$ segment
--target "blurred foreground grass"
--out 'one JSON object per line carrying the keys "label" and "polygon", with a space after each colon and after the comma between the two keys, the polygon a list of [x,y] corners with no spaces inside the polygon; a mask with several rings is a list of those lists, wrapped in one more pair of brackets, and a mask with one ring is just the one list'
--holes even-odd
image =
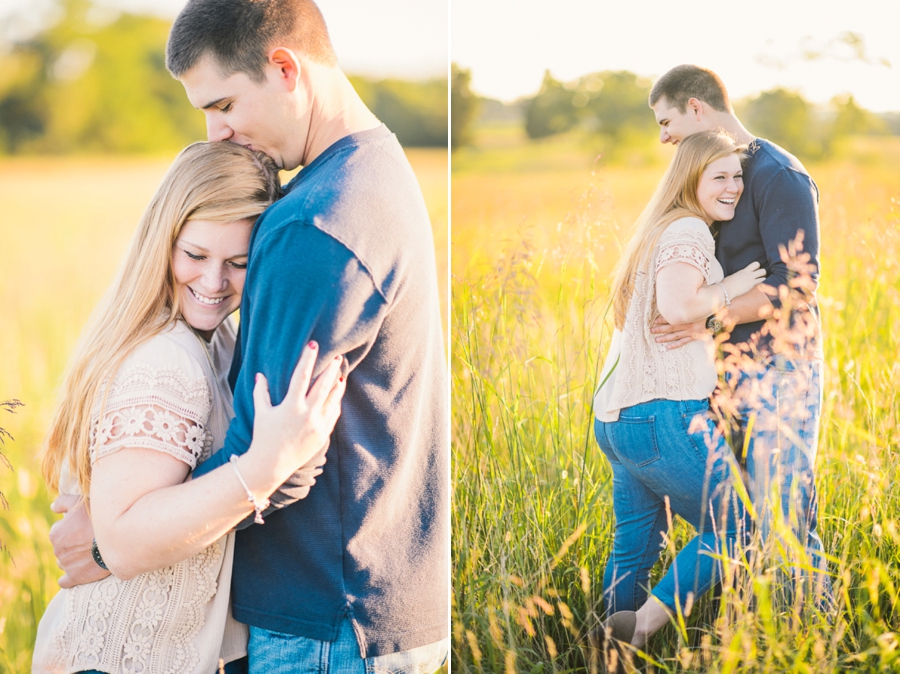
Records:
{"label": "blurred foreground grass", "polygon": [[[610,272],[629,230],[663,172],[672,148],[660,148],[661,162],[645,151],[632,166],[610,165],[578,149],[578,137],[563,137],[528,145],[510,129],[482,132],[479,148],[462,150],[453,160],[452,248],[453,554],[453,672],[586,672],[589,663],[578,639],[599,622],[603,570],[612,541],[611,472],[592,434],[591,399],[611,331],[604,318]],[[839,159],[807,166],[820,188],[822,280],[819,295],[826,338],[825,400],[818,453],[819,529],[829,553],[840,609],[832,626],[810,621],[792,625],[785,615],[731,596],[724,607],[708,598],[696,604],[683,633],[669,626],[648,642],[647,672],[787,672],[900,671],[900,469],[898,453],[900,396],[900,139],[858,139],[848,143]],[[678,523],[673,538],[677,549],[693,534],[687,524]],[[672,559],[665,551],[653,580]]]}
{"label": "blurred foreground grass", "polygon": [[[26,405],[14,416],[0,410],[0,425],[15,437],[0,449],[15,469],[14,474],[0,463],[0,492],[9,500],[9,511],[0,510],[0,543],[7,545],[8,553],[0,552],[0,674],[19,674],[29,671],[37,622],[57,589],[59,571],[47,539],[50,524],[57,518],[48,510],[52,498],[43,485],[36,456],[52,411],[59,379],[74,344],[92,308],[109,283],[135,225],[172,159],[168,157],[157,159],[0,159],[0,387],[0,401],[17,397]],[[433,226],[443,314],[446,318],[448,216],[447,187],[447,153],[443,150],[412,149],[407,152],[424,193]]]}

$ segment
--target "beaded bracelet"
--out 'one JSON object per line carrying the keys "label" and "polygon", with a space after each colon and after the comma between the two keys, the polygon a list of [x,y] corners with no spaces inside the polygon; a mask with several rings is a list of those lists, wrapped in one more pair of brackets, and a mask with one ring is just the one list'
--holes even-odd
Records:
{"label": "beaded bracelet", "polygon": [[238,460],[238,456],[233,454],[228,461],[232,466],[238,479],[245,490],[247,495],[247,499],[253,507],[255,512],[254,522],[257,524],[265,524],[261,513],[270,506],[270,499],[264,499],[260,503],[254,496],[241,474],[237,464]]}

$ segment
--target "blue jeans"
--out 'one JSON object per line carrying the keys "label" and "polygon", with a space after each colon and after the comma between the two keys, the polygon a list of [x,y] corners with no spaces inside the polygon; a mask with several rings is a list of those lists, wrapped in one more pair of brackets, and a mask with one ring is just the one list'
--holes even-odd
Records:
{"label": "blue jeans", "polygon": [[724,552],[732,557],[736,555],[735,546],[745,531],[744,510],[731,485],[740,478],[739,466],[732,451],[717,430],[709,412],[709,400],[674,401],[657,399],[621,410],[618,422],[607,423],[597,420],[594,428],[600,447],[611,463],[613,474],[613,506],[616,520],[613,547],[604,575],[604,595],[607,615],[624,610],[636,610],[647,601],[650,571],[661,554],[668,525],[667,500],[672,515],[677,514],[694,526],[698,533],[677,555],[663,578],[651,591],[670,611],[685,610],[691,594],[694,600],[709,590],[721,577],[721,563],[715,558]]}
{"label": "blue jeans", "polygon": [[[821,361],[793,360],[776,356],[768,364],[745,367],[738,375],[726,373],[726,382],[738,412],[738,420],[745,449],[750,496],[758,516],[756,524],[764,544],[788,556],[785,567],[796,582],[784,584],[785,600],[791,602],[799,580],[805,580],[805,592],[820,608],[828,609],[833,599],[822,542],[817,532],[817,495],[814,476],[822,398]],[[789,539],[795,537],[804,547],[807,560],[799,559]],[[817,570],[810,573],[809,566]]]}
{"label": "blue jeans", "polygon": [[350,620],[343,619],[337,640],[333,642],[320,641],[294,635],[280,633],[250,626],[249,652],[250,656],[250,674],[433,674],[445,662],[449,649],[449,638],[425,646],[383,656],[365,658],[361,657],[361,649]]}

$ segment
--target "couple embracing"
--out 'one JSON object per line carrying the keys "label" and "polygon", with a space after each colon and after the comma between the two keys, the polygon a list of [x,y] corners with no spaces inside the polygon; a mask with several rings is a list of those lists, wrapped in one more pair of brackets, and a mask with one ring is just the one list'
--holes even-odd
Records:
{"label": "couple embracing", "polygon": [[[823,547],[817,532],[817,504],[814,471],[821,400],[821,343],[813,292],[818,276],[818,188],[798,160],[779,147],[748,132],[733,112],[725,87],[712,71],[686,64],[667,72],[654,84],[649,102],[660,128],[660,141],[677,145],[675,157],[640,218],[617,269],[611,292],[615,329],[594,400],[596,441],[612,466],[616,524],[612,550],[604,574],[605,622],[590,634],[593,647],[602,648],[607,668],[616,670],[676,615],[689,613],[692,603],[722,579],[722,559],[748,559],[766,546],[791,550],[789,539],[795,537],[803,551],[784,562],[781,595],[791,603],[803,596],[827,612],[832,600]],[[683,517],[698,533],[679,551],[662,579],[648,592],[650,571],[660,554],[673,513]],[[804,301],[791,303],[787,286],[797,287],[787,253],[799,238],[813,270]],[[717,398],[732,412],[730,424],[718,424],[710,411],[710,397],[718,387]],[[790,340],[765,323],[772,315],[785,314]],[[732,363],[717,369],[716,346],[724,340]],[[793,330],[794,325],[812,326],[812,330]]]}
{"label": "couple embracing", "polygon": [[[191,104],[206,114],[209,142],[192,144],[177,157],[146,210],[111,288],[83,333],[64,380],[44,453],[44,478],[61,493],[53,508],[66,515],[50,532],[64,575],[38,629],[33,672],[213,674],[223,662],[225,672],[432,672],[447,654],[448,455],[445,359],[432,238],[425,206],[414,175],[395,137],[369,112],[338,67],[323,18],[312,0],[191,0],[174,23],[168,42],[167,67],[183,84]],[[304,169],[282,189],[277,170]],[[229,315],[241,307],[238,331]]]}

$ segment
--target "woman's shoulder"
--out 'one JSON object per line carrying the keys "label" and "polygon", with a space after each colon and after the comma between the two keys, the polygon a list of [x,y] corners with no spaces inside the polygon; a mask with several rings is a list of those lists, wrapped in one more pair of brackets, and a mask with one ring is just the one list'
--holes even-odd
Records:
{"label": "woman's shoulder", "polygon": [[146,340],[134,348],[126,359],[125,363],[139,362],[159,366],[179,366],[187,372],[202,374],[204,369],[203,362],[206,357],[204,348],[198,336],[181,320],[177,320],[170,326]]}
{"label": "woman's shoulder", "polygon": [[683,216],[673,221],[666,229],[666,233],[676,233],[684,231],[701,233],[707,235],[712,238],[709,225],[703,220],[695,216]]}
{"label": "woman's shoulder", "polygon": [[700,245],[705,248],[714,246],[714,240],[708,224],[703,220],[694,216],[684,216],[675,220],[665,229],[660,237],[660,246],[675,245],[681,243]]}
{"label": "woman's shoulder", "polygon": [[210,395],[209,382],[211,367],[207,362],[209,357],[198,336],[181,320],[136,346],[117,369],[113,389],[160,388],[168,389],[174,395],[188,402],[193,401],[207,408]]}

